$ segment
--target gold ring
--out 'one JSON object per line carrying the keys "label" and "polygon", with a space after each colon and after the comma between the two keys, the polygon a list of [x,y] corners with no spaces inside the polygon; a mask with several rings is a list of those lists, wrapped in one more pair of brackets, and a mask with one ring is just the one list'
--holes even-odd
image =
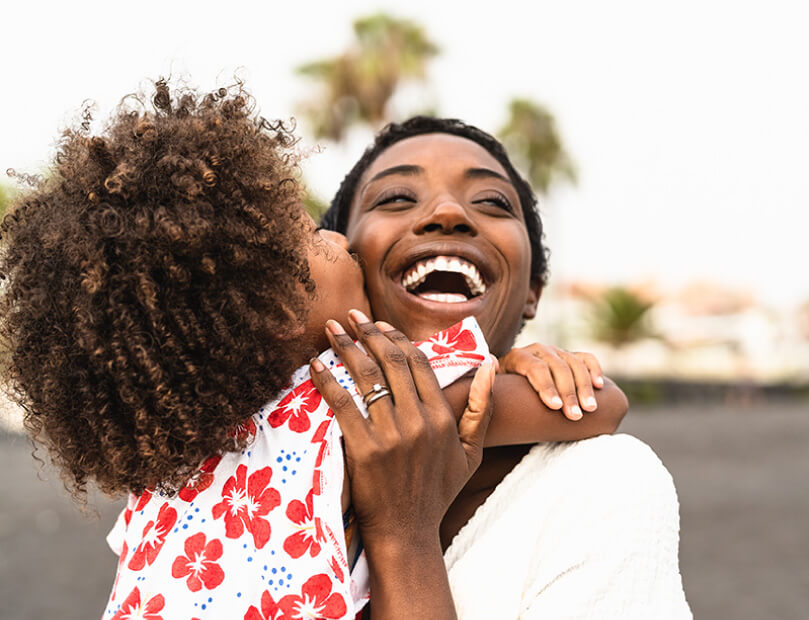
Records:
{"label": "gold ring", "polygon": [[373,384],[372,389],[362,396],[366,408],[381,398],[392,395],[390,391],[387,387],[380,384]]}

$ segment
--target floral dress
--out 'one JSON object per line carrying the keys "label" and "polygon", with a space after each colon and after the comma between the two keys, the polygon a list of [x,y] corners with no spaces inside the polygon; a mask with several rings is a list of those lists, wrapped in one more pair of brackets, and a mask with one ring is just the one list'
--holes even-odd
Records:
{"label": "floral dress", "polygon": [[[369,575],[364,553],[349,562],[341,508],[344,468],[340,429],[333,414],[312,384],[307,365],[295,371],[289,387],[235,430],[251,438],[245,450],[211,456],[182,490],[172,497],[148,489],[139,497],[132,496],[107,539],[120,558],[115,583],[102,620],[143,618],[150,620],[228,618],[251,620],[346,619],[357,617],[369,598]],[[488,348],[475,320],[470,318],[416,345],[427,355],[443,388],[484,361]],[[342,385],[351,392],[364,416],[368,414],[351,378],[330,349],[318,356]]]}

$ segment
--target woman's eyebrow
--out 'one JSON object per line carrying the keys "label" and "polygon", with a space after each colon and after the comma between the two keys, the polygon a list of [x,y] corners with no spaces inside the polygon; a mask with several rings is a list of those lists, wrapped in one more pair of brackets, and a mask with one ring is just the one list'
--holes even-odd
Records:
{"label": "woman's eyebrow", "polygon": [[360,194],[364,193],[367,187],[372,183],[382,178],[393,175],[401,175],[410,176],[422,174],[425,170],[421,166],[415,165],[398,165],[383,170],[372,177],[363,187]]}
{"label": "woman's eyebrow", "polygon": [[486,168],[469,168],[464,173],[464,177],[469,179],[484,178],[496,178],[510,184],[512,184],[511,180],[505,176],[493,170]]}

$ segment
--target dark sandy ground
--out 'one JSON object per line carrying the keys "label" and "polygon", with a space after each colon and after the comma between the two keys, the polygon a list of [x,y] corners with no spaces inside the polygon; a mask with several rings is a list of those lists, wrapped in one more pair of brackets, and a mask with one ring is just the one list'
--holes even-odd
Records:
{"label": "dark sandy ground", "polygon": [[[687,596],[696,618],[724,620],[809,619],[809,403],[785,404],[762,404],[744,408],[687,406],[632,411],[621,429],[648,442],[671,470],[678,488],[681,505],[681,564]],[[103,540],[121,505],[96,498],[98,518],[83,517],[66,496],[56,475],[46,469],[40,476],[48,480],[37,480],[37,467],[30,455],[30,446],[22,436],[0,431],[0,618],[4,620],[74,619],[99,618],[111,587],[116,561]]]}

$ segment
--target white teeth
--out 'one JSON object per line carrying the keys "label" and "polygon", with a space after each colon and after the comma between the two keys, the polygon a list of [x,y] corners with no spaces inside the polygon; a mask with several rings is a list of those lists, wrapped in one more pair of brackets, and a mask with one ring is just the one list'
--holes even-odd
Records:
{"label": "white teeth", "polygon": [[473,264],[459,257],[439,256],[425,260],[420,261],[403,274],[402,285],[408,289],[413,289],[420,285],[431,272],[440,271],[459,273],[463,275],[472,294],[476,296],[485,292],[486,287],[477,267]]}
{"label": "white teeth", "polygon": [[448,293],[447,294],[439,293],[427,293],[419,295],[421,298],[446,303],[457,303],[467,301],[467,297],[465,295]]}

